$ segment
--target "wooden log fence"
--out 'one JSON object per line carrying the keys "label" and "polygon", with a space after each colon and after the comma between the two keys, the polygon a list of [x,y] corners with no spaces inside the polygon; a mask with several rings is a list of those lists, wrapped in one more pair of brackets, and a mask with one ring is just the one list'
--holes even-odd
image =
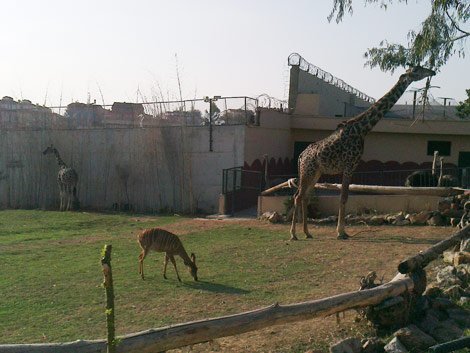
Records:
{"label": "wooden log fence", "polygon": [[[444,197],[462,194],[466,191],[460,188],[450,187],[411,187],[389,186],[365,185],[351,184],[348,189],[352,192],[361,192],[377,194],[394,195],[419,195],[440,196]],[[278,190],[286,188],[291,188],[294,183],[287,181],[282,183],[261,192],[262,197],[268,195]],[[341,190],[341,184],[321,183],[317,183],[315,186],[316,189]]]}
{"label": "wooden log fence", "polygon": [[[286,305],[274,304],[270,306],[255,310],[227,316],[190,322],[129,334],[118,338],[117,353],[143,353],[158,352],[204,342],[219,338],[248,332],[279,324],[283,324],[320,317],[324,317],[351,309],[377,305],[388,299],[407,293],[415,295],[421,295],[425,288],[426,276],[421,266],[425,266],[429,261],[415,260],[401,262],[409,264],[404,268],[411,273],[405,274],[400,273],[388,283],[369,289],[345,293],[322,299]],[[0,345],[0,353],[105,353],[107,348],[106,340],[80,341],[61,343],[29,344],[18,344]],[[418,259],[428,252],[435,255],[453,245],[456,240],[468,235],[470,226],[468,226],[429,249],[433,249],[417,255]]]}
{"label": "wooden log fence", "polygon": [[468,225],[452,235],[452,236],[432,246],[425,251],[411,257],[400,263],[398,267],[398,271],[403,274],[409,273],[424,267],[428,264],[435,259],[446,250],[460,243],[463,238],[470,235],[470,223]]}
{"label": "wooden log fence", "polygon": [[[115,352],[143,353],[158,352],[198,343],[206,342],[214,339],[248,332],[279,324],[284,324],[319,317],[323,317],[347,310],[381,303],[383,300],[397,296],[406,292],[411,292],[415,287],[415,282],[412,277],[399,275],[390,282],[375,288],[365,290],[346,293],[322,299],[287,305],[274,304],[264,308],[232,315],[174,325],[121,336]],[[106,340],[97,341],[80,341],[64,343],[6,345],[0,346],[0,353],[106,353]]]}

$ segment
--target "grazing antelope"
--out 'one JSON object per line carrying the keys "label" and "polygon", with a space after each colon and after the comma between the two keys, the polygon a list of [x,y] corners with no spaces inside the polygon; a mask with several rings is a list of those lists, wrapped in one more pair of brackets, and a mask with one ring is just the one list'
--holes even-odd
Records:
{"label": "grazing antelope", "polygon": [[139,256],[139,273],[144,280],[143,261],[150,250],[154,250],[157,252],[165,252],[164,267],[163,277],[167,280],[166,273],[168,259],[172,262],[176,272],[178,280],[181,282],[176,265],[176,262],[174,256],[179,255],[183,260],[185,265],[189,268],[191,276],[192,276],[196,282],[198,280],[197,273],[196,258],[194,253],[191,253],[191,257],[189,257],[183,246],[181,240],[174,234],[159,228],[145,229],[138,236],[138,242],[142,250],[141,254]]}

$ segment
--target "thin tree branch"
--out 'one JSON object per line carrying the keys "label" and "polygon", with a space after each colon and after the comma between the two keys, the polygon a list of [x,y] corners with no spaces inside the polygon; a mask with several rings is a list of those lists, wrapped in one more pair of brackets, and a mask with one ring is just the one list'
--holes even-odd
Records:
{"label": "thin tree branch", "polygon": [[[468,36],[470,36],[470,33],[465,31],[460,28],[459,27],[455,21],[449,13],[446,7],[445,12],[447,16],[450,20],[451,21],[453,26],[459,31],[465,34],[464,36],[461,36],[462,38]],[[460,36],[459,39],[461,39]],[[455,40],[457,40],[456,38]]]}

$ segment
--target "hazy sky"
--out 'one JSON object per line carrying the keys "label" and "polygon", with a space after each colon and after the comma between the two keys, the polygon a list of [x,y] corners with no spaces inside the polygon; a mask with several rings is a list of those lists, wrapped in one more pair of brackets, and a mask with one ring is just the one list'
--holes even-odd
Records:
{"label": "hazy sky", "polygon": [[[171,99],[179,98],[175,54],[177,54],[183,98],[200,98],[206,95],[243,95],[255,97],[263,93],[282,99],[287,97],[288,73],[287,56],[296,51],[309,61],[369,95],[379,99],[396,81],[401,70],[392,75],[364,67],[363,53],[370,47],[375,46],[383,39],[404,42],[409,29],[416,29],[428,10],[430,0],[410,1],[408,5],[397,4],[384,11],[373,5],[363,7],[363,1],[356,0],[354,16],[346,16],[342,24],[328,23],[327,19],[333,0],[236,0],[166,0],[92,0],[71,1],[67,0],[16,0],[2,2],[0,17],[1,59],[0,72],[0,96],[8,95],[18,99],[29,99],[36,103],[49,105],[67,104],[73,101],[86,102],[88,95],[102,104],[100,89],[107,104],[117,101],[135,102],[138,88],[149,102],[160,92]],[[452,59],[433,80],[431,84],[442,87],[432,92],[435,97],[443,96],[463,100],[466,89],[470,88],[470,58]],[[467,54],[470,54],[470,45],[466,42]],[[424,83],[418,83],[413,87],[422,87]]]}

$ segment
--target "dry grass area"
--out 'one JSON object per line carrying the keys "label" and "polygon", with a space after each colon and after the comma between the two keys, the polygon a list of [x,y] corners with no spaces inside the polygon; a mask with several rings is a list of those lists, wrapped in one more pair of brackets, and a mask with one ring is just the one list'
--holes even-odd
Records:
{"label": "dry grass area", "polygon": [[[392,227],[388,226],[372,227],[347,227],[352,237],[349,241],[336,241],[334,227],[317,227],[309,225],[315,238],[311,240],[303,239],[301,232],[297,243],[281,240],[278,245],[296,248],[296,257],[306,261],[322,263],[326,268],[323,276],[312,279],[307,270],[295,280],[308,282],[312,287],[312,295],[298,300],[318,299],[358,289],[360,277],[373,270],[384,277],[384,281],[390,280],[397,272],[396,268],[399,262],[408,256],[413,255],[448,236],[454,231],[450,228],[422,227]],[[326,349],[325,344],[354,334],[365,335],[373,330],[365,324],[358,324],[354,322],[356,311],[350,311],[341,316],[339,322],[336,317],[318,318],[293,324],[279,325],[261,330],[232,337],[223,338],[216,341],[172,351],[178,352],[303,352],[309,349]],[[178,233],[188,233],[195,229],[199,231],[216,229],[224,226],[224,221],[202,220],[192,220],[173,224],[167,228]],[[227,221],[248,227],[284,233],[287,240],[290,225],[276,225],[256,220]],[[272,290],[277,290],[275,284]],[[335,278],[335,282],[328,280]]]}
{"label": "dry grass area", "polygon": [[[398,263],[450,235],[455,229],[444,227],[400,227],[384,226],[374,227],[356,226],[347,228],[352,239],[337,241],[334,227],[309,227],[315,239],[306,240],[300,232],[298,242],[289,241],[289,224],[274,225],[256,220],[214,220],[167,217],[28,211],[1,211],[0,216],[0,250],[4,261],[0,269],[0,291],[3,297],[0,307],[0,343],[72,341],[78,339],[103,338],[105,334],[99,253],[103,243],[113,243],[113,267],[116,292],[116,323],[119,335],[167,325],[248,311],[275,303],[287,304],[322,298],[358,289],[360,278],[373,270],[387,282],[395,275]],[[321,318],[285,325],[280,325],[232,337],[218,339],[214,342],[194,345],[173,352],[304,352],[310,349],[326,350],[328,343],[355,333],[366,334],[369,329],[353,323],[355,312],[351,311],[337,324],[336,317]],[[146,280],[142,281],[137,272],[137,256],[139,252],[135,237],[139,229],[160,226],[179,235],[188,251],[198,254],[199,282],[192,281],[181,261],[177,259],[182,283],[177,282],[172,267],[168,270],[169,280],[162,279],[162,254],[150,254],[146,261]]]}

